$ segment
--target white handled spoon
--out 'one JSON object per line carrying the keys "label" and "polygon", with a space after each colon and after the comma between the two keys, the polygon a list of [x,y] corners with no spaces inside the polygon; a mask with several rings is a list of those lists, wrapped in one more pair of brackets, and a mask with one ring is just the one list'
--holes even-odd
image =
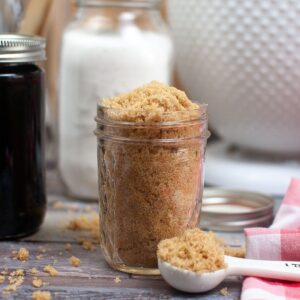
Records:
{"label": "white handled spoon", "polygon": [[225,261],[228,267],[213,272],[199,273],[178,268],[162,260],[158,259],[158,264],[162,277],[173,287],[179,290],[192,293],[199,293],[208,291],[214,288],[218,285],[228,276],[234,275],[253,276],[269,278],[283,280],[296,281],[300,282],[300,262],[290,261],[275,261],[257,260],[245,259],[227,256],[225,256]]}

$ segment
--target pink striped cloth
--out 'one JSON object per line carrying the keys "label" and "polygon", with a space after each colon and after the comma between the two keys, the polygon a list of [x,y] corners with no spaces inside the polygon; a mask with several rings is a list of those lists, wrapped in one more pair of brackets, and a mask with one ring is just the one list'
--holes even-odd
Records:
{"label": "pink striped cloth", "polygon": [[[300,261],[300,179],[293,178],[286,194],[272,225],[268,228],[251,228],[245,229],[246,247],[246,258],[270,260],[281,260]],[[300,300],[300,283],[283,282],[252,277],[249,277],[244,280],[241,298],[241,300],[269,300]]]}

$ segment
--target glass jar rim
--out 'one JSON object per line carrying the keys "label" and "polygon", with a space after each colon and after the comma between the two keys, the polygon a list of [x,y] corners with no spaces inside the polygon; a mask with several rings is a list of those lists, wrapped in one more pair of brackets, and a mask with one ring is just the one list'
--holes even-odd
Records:
{"label": "glass jar rim", "polygon": [[112,108],[104,106],[99,102],[97,105],[97,115],[95,118],[96,123],[113,123],[120,126],[124,125],[125,126],[137,126],[141,127],[148,126],[154,127],[174,126],[174,125],[179,126],[182,124],[182,126],[186,126],[189,124],[196,122],[207,122],[207,103],[201,103],[197,109],[177,111],[167,112],[162,112],[160,116],[169,117],[180,114],[194,114],[198,117],[191,119],[187,119],[157,122],[153,122],[148,121],[144,122],[134,122],[128,121],[116,120],[109,118],[103,118],[104,115],[109,112],[117,115],[118,114],[126,112],[140,112],[141,114],[145,113],[145,110],[120,109],[116,108]]}

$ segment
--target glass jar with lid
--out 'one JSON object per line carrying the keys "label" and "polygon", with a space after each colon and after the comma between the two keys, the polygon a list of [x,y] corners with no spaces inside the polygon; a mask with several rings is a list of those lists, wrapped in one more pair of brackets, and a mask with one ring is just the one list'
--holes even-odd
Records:
{"label": "glass jar with lid", "polygon": [[61,56],[59,124],[59,165],[62,178],[70,194],[84,198],[90,198],[97,199],[97,164],[96,143],[93,136],[93,121],[95,109],[98,99],[112,97],[154,80],[170,84],[172,80],[173,66],[173,44],[167,28],[160,14],[158,0],[82,0],[77,2],[77,13],[74,19],[66,29],[63,36]]}
{"label": "glass jar with lid", "polygon": [[44,145],[44,72],[35,62],[45,60],[45,42],[43,38],[25,35],[9,34],[0,34],[0,92],[1,98],[0,121],[0,218],[1,222],[0,231],[0,239],[18,238],[37,231],[43,220],[46,209],[45,178]]}

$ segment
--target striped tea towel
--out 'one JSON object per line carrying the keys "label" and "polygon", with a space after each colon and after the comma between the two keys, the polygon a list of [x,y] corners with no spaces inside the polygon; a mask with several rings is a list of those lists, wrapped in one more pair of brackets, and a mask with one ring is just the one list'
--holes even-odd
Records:
{"label": "striped tea towel", "polygon": [[[246,254],[247,258],[268,260],[281,260],[300,261],[300,179],[293,178],[287,192],[272,225],[268,228],[251,228],[245,229],[246,247]],[[252,277],[249,277],[244,280],[241,298],[243,300],[269,300],[300,300],[300,283],[296,283],[270,280]]]}

